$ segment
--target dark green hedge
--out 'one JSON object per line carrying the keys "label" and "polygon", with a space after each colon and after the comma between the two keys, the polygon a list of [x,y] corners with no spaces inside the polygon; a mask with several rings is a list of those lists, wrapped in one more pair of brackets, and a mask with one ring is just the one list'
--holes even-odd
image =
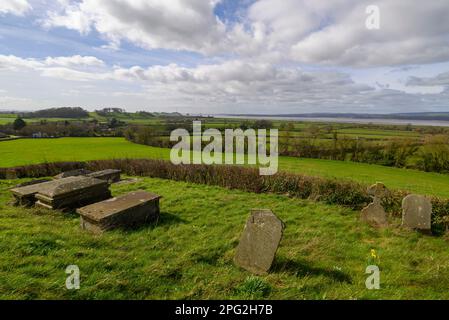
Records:
{"label": "dark green hedge", "polygon": [[[371,200],[366,191],[367,186],[351,181],[309,176],[282,172],[272,176],[261,176],[257,168],[221,165],[174,165],[168,161],[144,159],[118,159],[114,160],[101,160],[85,162],[68,162],[48,163],[11,168],[0,168],[0,179],[21,178],[27,177],[34,178],[52,176],[65,171],[82,168],[93,170],[100,170],[109,168],[120,169],[127,175],[151,177],[202,184],[212,185],[258,193],[269,193],[284,194],[291,197],[321,201],[326,203],[346,206],[358,210],[367,205]],[[449,227],[449,199],[432,198],[433,209],[432,226],[434,233],[441,233]],[[382,202],[388,212],[395,216],[400,216],[402,199],[409,193],[405,191],[394,190]]]}

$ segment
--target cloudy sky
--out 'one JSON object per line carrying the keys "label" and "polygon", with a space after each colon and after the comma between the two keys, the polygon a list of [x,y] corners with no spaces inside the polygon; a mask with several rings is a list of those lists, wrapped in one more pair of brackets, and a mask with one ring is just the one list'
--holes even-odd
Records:
{"label": "cloudy sky", "polygon": [[[91,110],[106,107],[122,107],[132,111],[177,111],[185,113],[283,113],[338,112],[381,113],[427,111],[449,111],[449,0],[220,0],[0,0],[0,109],[26,110],[62,106],[81,106]],[[366,10],[372,4],[380,9],[379,29],[368,28],[366,22],[373,17]]]}

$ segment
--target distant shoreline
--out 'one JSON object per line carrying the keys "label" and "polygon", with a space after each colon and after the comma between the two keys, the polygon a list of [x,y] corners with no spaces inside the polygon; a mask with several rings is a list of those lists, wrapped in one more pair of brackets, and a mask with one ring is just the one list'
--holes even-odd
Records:
{"label": "distant shoreline", "polygon": [[277,115],[228,115],[225,114],[221,115],[214,115],[214,117],[219,118],[242,119],[255,119],[278,120],[303,121],[306,122],[324,122],[343,123],[366,124],[393,125],[407,125],[409,124],[419,126],[449,127],[449,121],[443,120],[408,119],[378,118],[335,117],[321,117],[317,116],[313,117],[309,116]]}

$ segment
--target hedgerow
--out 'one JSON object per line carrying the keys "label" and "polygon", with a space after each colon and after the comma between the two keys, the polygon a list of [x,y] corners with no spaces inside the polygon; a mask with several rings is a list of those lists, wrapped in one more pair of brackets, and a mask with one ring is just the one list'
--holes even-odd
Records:
{"label": "hedgerow", "polygon": [[[133,176],[141,176],[166,179],[201,184],[211,185],[257,193],[271,193],[282,194],[292,197],[317,201],[349,207],[357,211],[372,201],[367,192],[367,186],[353,181],[311,176],[281,172],[271,176],[260,176],[258,168],[252,167],[221,165],[175,165],[168,161],[145,159],[115,159],[113,160],[100,160],[84,162],[63,162],[47,163],[9,168],[0,168],[0,179],[27,178],[35,178],[51,176],[67,171],[82,168],[94,171],[112,168],[121,170],[125,174]],[[449,228],[449,199],[442,199],[435,197],[431,197],[433,207],[432,226],[434,233],[441,233]],[[401,190],[392,190],[387,197],[383,199],[383,204],[388,213],[394,216],[400,216],[402,200],[409,192]]]}

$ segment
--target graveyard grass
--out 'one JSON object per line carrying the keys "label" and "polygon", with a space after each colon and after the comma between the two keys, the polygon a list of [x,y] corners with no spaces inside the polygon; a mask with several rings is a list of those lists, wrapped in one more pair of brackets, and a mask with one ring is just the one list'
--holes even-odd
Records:
{"label": "graveyard grass", "polygon": [[[60,138],[58,139],[23,139],[0,142],[0,167],[10,167],[14,166],[59,161],[80,161],[119,158],[136,158],[169,159],[170,149],[145,146],[131,143],[122,138]],[[316,176],[333,177],[340,179],[349,179],[369,185],[378,181],[383,182],[389,189],[402,189],[421,194],[433,195],[449,199],[449,175],[445,174],[432,173],[361,163],[288,157],[279,157],[279,170]]]}
{"label": "graveyard grass", "polygon": [[[432,237],[400,229],[399,220],[393,219],[391,227],[379,231],[357,221],[359,213],[342,207],[309,201],[289,198],[281,195],[255,194],[215,187],[158,179],[140,178],[136,183],[112,185],[113,194],[118,195],[139,189],[155,192],[163,196],[161,203],[161,217],[157,225],[142,227],[136,230],[115,230],[99,236],[90,234],[80,229],[78,216],[36,208],[28,209],[10,206],[9,188],[28,179],[0,181],[0,299],[247,299],[449,299],[449,254],[446,237]],[[251,208],[271,208],[287,225],[271,272],[265,276],[254,276],[234,265],[233,257],[243,228]],[[77,264],[81,272],[81,289],[73,291],[65,289],[65,267]],[[372,264],[379,265],[381,272],[381,290],[369,290],[365,289],[366,267]]]}

